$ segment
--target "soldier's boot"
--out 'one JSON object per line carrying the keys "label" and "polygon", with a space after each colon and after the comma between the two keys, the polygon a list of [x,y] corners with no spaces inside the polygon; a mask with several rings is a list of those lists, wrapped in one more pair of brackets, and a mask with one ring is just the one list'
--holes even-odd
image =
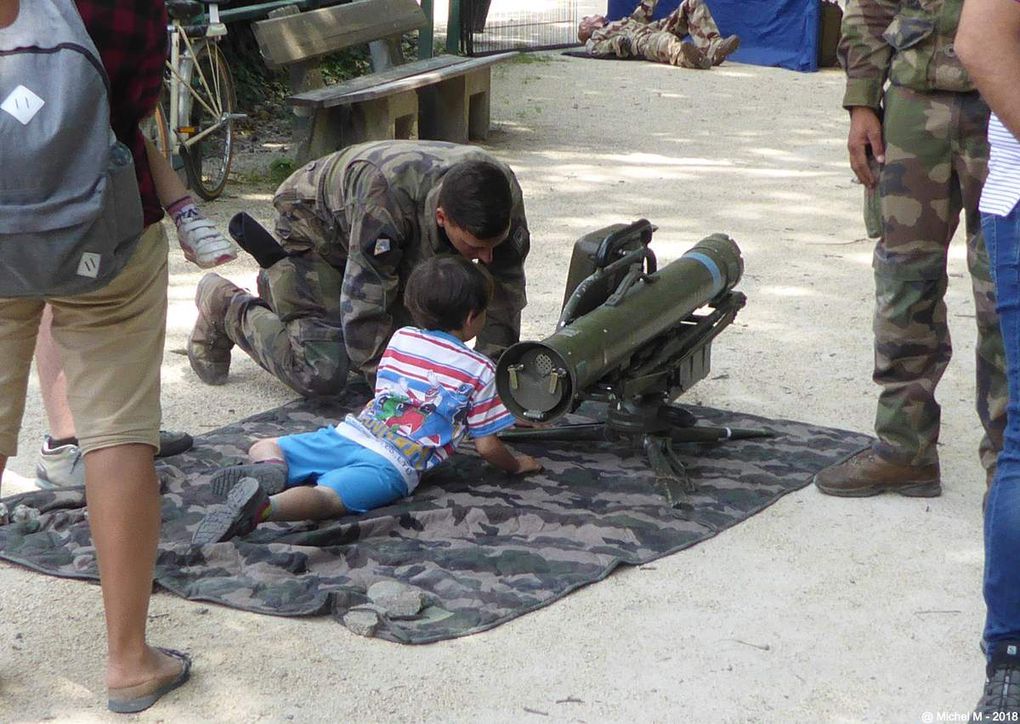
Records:
{"label": "soldier's boot", "polygon": [[192,539],[192,545],[206,545],[246,535],[254,530],[263,520],[270,505],[269,498],[257,480],[250,478],[244,478],[231,489],[224,504],[217,507],[210,512],[199,522]]}
{"label": "soldier's boot", "polygon": [[730,55],[738,49],[740,44],[740,38],[736,35],[730,35],[730,36],[713,40],[707,50],[707,54],[713,66],[718,66]]}
{"label": "soldier's boot", "polygon": [[202,381],[211,385],[222,385],[227,381],[233,343],[227,335],[224,322],[227,311],[235,296],[247,292],[215,273],[209,273],[202,278],[197,286],[195,300],[198,312],[195,325],[189,337],[187,347],[188,359],[193,370]]}
{"label": "soldier's boot", "polygon": [[940,473],[939,465],[914,466],[892,463],[879,458],[871,449],[867,449],[838,464],[827,467],[814,475],[814,483],[820,492],[830,495],[844,497],[865,497],[887,492],[895,492],[907,497],[936,497],[941,494]]}
{"label": "soldier's boot", "polygon": [[682,42],[675,44],[670,59],[670,63],[675,66],[694,69],[709,69],[712,64],[710,59],[704,51],[690,43]]}

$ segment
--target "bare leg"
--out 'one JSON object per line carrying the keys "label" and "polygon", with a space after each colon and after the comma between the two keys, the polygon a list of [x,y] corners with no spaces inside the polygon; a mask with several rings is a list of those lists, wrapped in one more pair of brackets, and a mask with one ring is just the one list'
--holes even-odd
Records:
{"label": "bare leg", "polygon": [[86,476],[86,492],[90,527],[96,551],[104,604],[108,639],[107,686],[116,688],[141,684],[158,677],[170,675],[180,670],[181,663],[146,645],[145,633],[160,527],[159,487],[154,468],[152,447],[141,444],[127,444],[93,451],[85,454]]}
{"label": "bare leg", "polygon": [[347,512],[337,494],[330,488],[318,486],[302,486],[289,489],[270,498],[271,506],[269,521],[290,521],[321,520],[343,516]]}
{"label": "bare leg", "polygon": [[256,441],[251,447],[248,454],[252,462],[277,461],[283,463],[285,459],[283,452],[277,442],[278,438],[267,438]]}
{"label": "bare leg", "polygon": [[50,435],[57,440],[76,437],[76,430],[71,412],[67,402],[67,384],[58,349],[51,334],[52,314],[51,308],[47,305],[44,310],[39,327],[35,351],[35,356],[41,396],[46,414]]}

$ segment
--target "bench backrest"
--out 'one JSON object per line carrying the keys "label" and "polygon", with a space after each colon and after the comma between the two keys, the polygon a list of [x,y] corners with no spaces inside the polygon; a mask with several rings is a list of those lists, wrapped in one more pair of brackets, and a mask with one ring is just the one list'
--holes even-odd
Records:
{"label": "bench backrest", "polygon": [[349,47],[400,35],[427,25],[428,20],[415,0],[357,0],[351,3],[274,18],[255,23],[255,32],[264,60],[268,66],[275,68],[318,58]]}

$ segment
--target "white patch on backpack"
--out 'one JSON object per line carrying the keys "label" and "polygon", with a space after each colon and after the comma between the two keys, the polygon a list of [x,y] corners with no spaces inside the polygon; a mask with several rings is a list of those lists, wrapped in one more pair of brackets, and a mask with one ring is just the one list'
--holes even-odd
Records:
{"label": "white patch on backpack", "polygon": [[100,255],[92,252],[84,252],[81,256],[77,271],[77,275],[87,277],[96,278],[99,272],[101,257]]}
{"label": "white patch on backpack", "polygon": [[376,242],[373,254],[377,256],[389,252],[391,248],[391,239],[384,237],[380,237]]}
{"label": "white patch on backpack", "polygon": [[27,125],[46,103],[38,95],[22,85],[18,85],[0,105],[0,109],[11,115],[23,125]]}

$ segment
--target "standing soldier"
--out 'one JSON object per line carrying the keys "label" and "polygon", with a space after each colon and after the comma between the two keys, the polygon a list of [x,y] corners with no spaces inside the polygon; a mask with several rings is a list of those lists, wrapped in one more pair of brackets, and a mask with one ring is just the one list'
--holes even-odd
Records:
{"label": "standing soldier", "polygon": [[985,432],[979,456],[990,481],[1002,443],[1007,395],[1002,339],[995,310],[995,297],[977,207],[986,172],[988,149],[985,134],[990,113],[955,54],[953,42],[964,0],[849,0],[844,18],[839,57],[848,77],[844,105],[852,114],[848,145],[851,165],[859,180],[869,188],[877,186],[881,204],[882,233],[875,250],[873,263],[876,287],[874,380],[881,386],[876,421],[877,442],[870,449],[816,474],[815,483],[823,493],[842,496],[867,496],[890,490],[908,496],[936,496],[942,493],[937,448],[941,413],[934,392],[952,354],[944,297],[947,286],[946,250],[964,211],[968,265],[972,278],[978,330],[976,355],[977,411]]}
{"label": "standing soldier", "polygon": [[207,274],[199,283],[195,299],[200,313],[188,344],[189,361],[196,374],[208,384],[222,384],[227,380],[231,349],[235,344],[273,375],[304,396],[331,395],[343,389],[350,370],[359,370],[372,380],[381,355],[394,330],[411,322],[402,300],[403,286],[412,269],[427,257],[455,253],[485,264],[496,282],[495,295],[475,348],[492,357],[519,340],[520,314],[526,303],[524,261],[531,245],[520,187],[511,169],[475,147],[439,142],[383,141],[356,145],[314,161],[295,172],[278,188],[273,202],[278,213],[276,231],[282,246],[245,214],[236,216],[230,225],[232,234],[260,263],[257,297],[215,274]]}
{"label": "standing soldier", "polygon": [[[707,69],[722,62],[739,47],[739,38],[735,35],[723,38],[704,0],[682,0],[677,9],[661,20],[653,22],[652,16],[659,0],[642,0],[630,16],[613,22],[600,15],[584,17],[579,26],[578,37],[590,55],[597,57],[639,58],[694,69]],[[689,34],[694,42],[686,44],[682,39]]]}

